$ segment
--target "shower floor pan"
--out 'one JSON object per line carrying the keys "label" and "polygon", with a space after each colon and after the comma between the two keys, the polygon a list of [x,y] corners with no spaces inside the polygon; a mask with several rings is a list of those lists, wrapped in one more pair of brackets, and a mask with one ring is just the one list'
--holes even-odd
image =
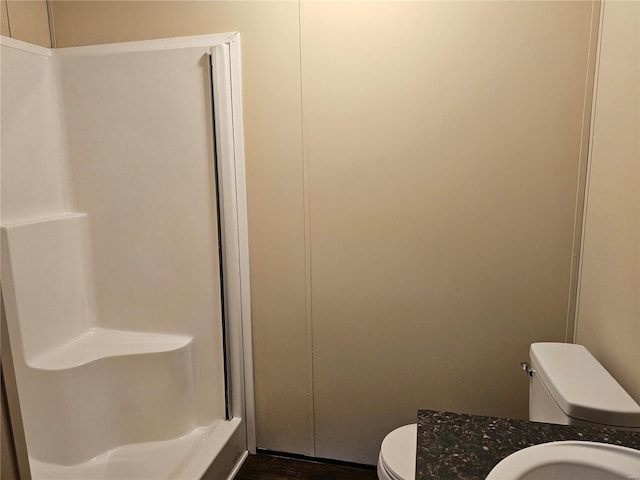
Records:
{"label": "shower floor pan", "polygon": [[[199,480],[206,474],[212,478],[223,478],[216,475],[215,471],[226,472],[229,466],[240,462],[235,450],[229,451],[224,448],[241,424],[240,419],[235,418],[230,421],[217,421],[206,427],[197,428],[186,435],[171,440],[134,444],[117,447],[86,462],[69,466],[46,463],[31,458],[30,463],[34,480],[121,480],[125,479],[146,480],[166,479],[171,480]],[[217,467],[216,462],[222,464]]]}

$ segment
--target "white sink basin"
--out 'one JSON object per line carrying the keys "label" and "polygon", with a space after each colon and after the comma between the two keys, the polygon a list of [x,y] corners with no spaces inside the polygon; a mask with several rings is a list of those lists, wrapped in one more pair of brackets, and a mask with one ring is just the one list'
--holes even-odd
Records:
{"label": "white sink basin", "polygon": [[640,450],[600,443],[590,442],[564,441],[536,445],[516,452],[502,460],[488,475],[487,480],[549,480],[553,479],[580,480],[640,480]]}

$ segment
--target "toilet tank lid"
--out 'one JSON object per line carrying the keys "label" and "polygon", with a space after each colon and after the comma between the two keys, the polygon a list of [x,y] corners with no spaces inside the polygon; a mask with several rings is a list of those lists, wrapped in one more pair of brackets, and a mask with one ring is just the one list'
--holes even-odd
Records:
{"label": "toilet tank lid", "polygon": [[585,347],[576,344],[558,343],[533,343],[530,348],[530,359],[533,367],[554,400],[567,416],[603,425],[625,427],[640,427],[640,407],[609,373],[591,354]]}

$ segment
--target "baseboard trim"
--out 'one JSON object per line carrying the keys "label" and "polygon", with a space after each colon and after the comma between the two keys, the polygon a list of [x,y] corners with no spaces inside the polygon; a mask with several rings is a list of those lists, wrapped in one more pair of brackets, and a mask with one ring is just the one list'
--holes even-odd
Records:
{"label": "baseboard trim", "polygon": [[257,448],[255,453],[283,458],[306,461],[316,463],[335,465],[366,470],[376,470],[376,465],[362,464],[358,463],[318,457],[312,457],[300,454],[281,452]]}

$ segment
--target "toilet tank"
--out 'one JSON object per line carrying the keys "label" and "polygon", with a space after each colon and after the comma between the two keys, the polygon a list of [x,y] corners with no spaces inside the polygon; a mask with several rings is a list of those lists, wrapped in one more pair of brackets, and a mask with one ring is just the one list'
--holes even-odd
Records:
{"label": "toilet tank", "polygon": [[533,343],[530,348],[530,362],[534,373],[530,380],[529,419],[533,421],[575,425],[605,426],[628,429],[640,429],[640,407],[595,358],[581,345],[562,343]]}

